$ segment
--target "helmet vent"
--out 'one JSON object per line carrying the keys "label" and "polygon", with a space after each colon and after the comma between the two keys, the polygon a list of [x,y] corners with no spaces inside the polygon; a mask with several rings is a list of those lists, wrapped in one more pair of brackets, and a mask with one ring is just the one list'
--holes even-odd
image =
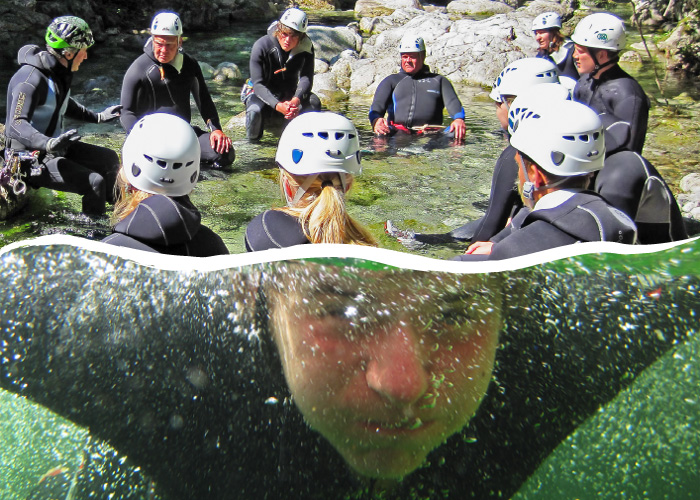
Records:
{"label": "helmet vent", "polygon": [[599,132],[594,132],[593,135],[593,140],[595,141],[599,138],[600,134]]}
{"label": "helmet vent", "polygon": [[318,135],[321,138],[325,140],[329,139],[329,133],[327,132],[319,132]]}
{"label": "helmet vent", "polygon": [[558,166],[562,164],[565,158],[565,154],[562,153],[557,151],[553,151],[551,154],[551,158],[554,165]]}
{"label": "helmet vent", "polygon": [[335,135],[335,139],[338,140],[343,139],[345,137],[345,133],[341,132],[336,132]]}
{"label": "helmet vent", "polygon": [[191,166],[194,162],[194,160],[190,161],[186,163],[186,167],[187,167]]}
{"label": "helmet vent", "polygon": [[177,162],[173,164],[173,170],[181,168],[183,165],[183,163],[179,162]]}
{"label": "helmet vent", "polygon": [[586,135],[581,135],[579,136],[579,140],[583,142],[588,142],[591,140],[591,136],[588,134],[584,134]]}
{"label": "helmet vent", "polygon": [[349,135],[348,133],[348,137],[349,139],[353,139],[357,136],[354,134],[350,133]]}
{"label": "helmet vent", "polygon": [[313,138],[313,133],[311,132],[304,132],[306,133],[302,133],[302,134],[304,137]]}
{"label": "helmet vent", "polygon": [[577,139],[573,136],[563,136],[563,139],[568,141],[575,142],[576,140]]}
{"label": "helmet vent", "polygon": [[190,182],[193,184],[195,184],[197,180],[198,174],[198,172],[196,171],[191,175],[190,180]]}
{"label": "helmet vent", "polygon": [[164,160],[158,160],[157,159],[156,164],[162,168],[167,168],[167,162]]}
{"label": "helmet vent", "polygon": [[144,154],[145,155],[143,155],[146,160],[151,163],[155,162],[154,161],[153,158],[149,156]]}
{"label": "helmet vent", "polygon": [[301,160],[303,156],[303,151],[299,149],[294,149],[292,152],[292,159],[295,164],[298,164]]}
{"label": "helmet vent", "polygon": [[132,164],[131,170],[132,172],[133,177],[137,177],[141,174],[141,170],[136,164]]}

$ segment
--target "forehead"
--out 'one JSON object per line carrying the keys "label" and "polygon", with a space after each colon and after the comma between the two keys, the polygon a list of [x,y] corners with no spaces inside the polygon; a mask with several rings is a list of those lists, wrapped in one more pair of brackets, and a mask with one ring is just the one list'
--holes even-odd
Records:
{"label": "forehead", "polygon": [[177,44],[178,42],[178,36],[172,35],[153,35],[154,43],[156,43],[160,45],[166,45]]}

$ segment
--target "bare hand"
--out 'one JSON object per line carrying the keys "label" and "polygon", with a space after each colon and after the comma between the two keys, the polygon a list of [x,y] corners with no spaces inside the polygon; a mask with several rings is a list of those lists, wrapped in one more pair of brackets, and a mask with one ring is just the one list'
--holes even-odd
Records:
{"label": "bare hand", "polygon": [[489,241],[485,242],[481,241],[482,242],[476,242],[470,245],[465,252],[465,254],[485,255],[489,255],[492,251],[492,247],[494,243]]}
{"label": "bare hand", "polygon": [[386,119],[384,118],[377,118],[374,123],[373,126],[374,133],[378,135],[386,135],[390,133],[390,128]]}
{"label": "bare hand", "polygon": [[229,151],[233,142],[225,135],[223,131],[219,130],[215,130],[210,133],[210,142],[211,146],[218,154],[222,154]]}
{"label": "bare hand", "polygon": [[463,119],[455,119],[450,126],[449,131],[454,133],[454,137],[456,141],[461,142],[465,136],[466,132],[466,125]]}

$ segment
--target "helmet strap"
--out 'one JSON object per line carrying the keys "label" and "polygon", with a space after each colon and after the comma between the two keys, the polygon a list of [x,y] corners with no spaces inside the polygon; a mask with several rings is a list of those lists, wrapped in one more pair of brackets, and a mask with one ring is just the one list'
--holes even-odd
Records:
{"label": "helmet strap", "polygon": [[[590,78],[595,78],[599,73],[602,70],[619,62],[619,56],[617,53],[604,63],[600,64],[598,60],[598,56],[599,50],[589,49],[592,57],[595,63],[594,70],[590,73]],[[609,55],[611,51],[607,51]]]}

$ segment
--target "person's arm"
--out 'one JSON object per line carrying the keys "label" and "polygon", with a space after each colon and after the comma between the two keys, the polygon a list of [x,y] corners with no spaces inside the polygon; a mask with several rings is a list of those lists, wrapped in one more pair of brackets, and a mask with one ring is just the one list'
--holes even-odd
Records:
{"label": "person's arm", "polygon": [[606,141],[606,154],[610,154],[619,150],[628,150],[641,153],[645,140],[648,122],[649,104],[647,95],[630,92],[621,100],[615,92],[604,96],[607,110],[599,115],[603,123]]}
{"label": "person's arm", "polygon": [[267,63],[266,54],[266,46],[268,41],[269,35],[258,40],[252,47],[249,65],[250,79],[253,85],[253,90],[256,96],[268,105],[274,109],[280,101],[267,87],[266,76],[266,70],[271,72],[271,68],[265,68]]}
{"label": "person's arm", "polygon": [[380,82],[376,90],[370,110],[369,115],[369,120],[375,133],[382,135],[389,133],[389,127],[385,115],[390,104],[394,88],[391,75]]}
{"label": "person's arm", "polygon": [[464,109],[459,98],[456,93],[452,85],[447,78],[441,77],[441,92],[445,106],[450,116],[453,120],[449,127],[449,131],[454,133],[454,137],[457,141],[461,141],[464,137],[466,132],[465,115]]}
{"label": "person's arm", "polygon": [[211,131],[220,130],[222,129],[219,116],[217,110],[207,86],[199,64],[193,59],[187,56],[188,60],[188,64],[191,68],[193,73],[191,92],[197,107],[203,119]]}
{"label": "person's arm", "polygon": [[294,95],[296,98],[300,100],[309,95],[313,86],[315,58],[314,46],[308,38],[310,46],[310,51],[301,53],[294,56],[295,57],[303,57],[303,62],[299,74],[299,78]]}
{"label": "person's arm", "polygon": [[48,88],[45,80],[39,81],[24,81],[14,86],[11,90],[9,105],[12,112],[11,118],[6,124],[6,137],[20,141],[28,150],[46,151],[46,147],[50,138],[37,130],[30,123],[37,106],[45,101]]}
{"label": "person's arm", "polygon": [[141,77],[140,64],[140,58],[139,58],[131,64],[124,77],[121,92],[120,102],[122,106],[120,120],[121,124],[125,131],[129,132],[139,118],[139,112],[138,105],[141,86],[140,75]]}

